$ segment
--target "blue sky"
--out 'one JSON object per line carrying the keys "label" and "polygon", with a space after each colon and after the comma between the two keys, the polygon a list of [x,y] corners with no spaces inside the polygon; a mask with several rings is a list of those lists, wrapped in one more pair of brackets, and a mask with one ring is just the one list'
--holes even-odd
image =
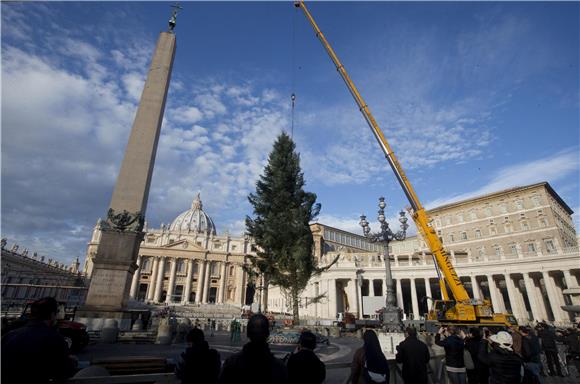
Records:
{"label": "blue sky", "polygon": [[[367,102],[394,149],[423,203],[428,207],[505,188],[548,180],[575,212],[580,208],[579,187],[579,2],[554,3],[394,2],[309,2],[309,8]],[[147,212],[148,226],[157,228],[188,208],[197,191],[201,191],[205,211],[214,219],[219,232],[242,233],[244,216],[252,213],[246,195],[252,191],[276,136],[291,125],[290,95],[295,92],[294,135],[309,191],[316,192],[323,209],[319,221],[348,230],[358,230],[358,216],[363,212],[374,220],[378,196],[386,196],[389,217],[408,204],[358,109],[304,16],[288,2],[185,2],[178,17],[176,55]],[[166,29],[170,3],[142,2],[2,3],[2,236],[41,254],[67,262],[83,255],[96,219],[105,215],[158,33]]]}

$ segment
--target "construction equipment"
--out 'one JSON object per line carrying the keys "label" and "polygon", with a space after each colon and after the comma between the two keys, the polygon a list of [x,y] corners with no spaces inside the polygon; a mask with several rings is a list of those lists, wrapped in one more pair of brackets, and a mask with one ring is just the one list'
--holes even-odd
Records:
{"label": "construction equipment", "polygon": [[[451,325],[505,327],[517,324],[515,319],[511,314],[493,313],[493,309],[489,300],[478,301],[470,298],[468,293],[456,272],[443,246],[442,242],[431,225],[431,221],[422,205],[389,144],[359,92],[332,48],[319,28],[303,1],[294,1],[295,7],[301,8],[323,46],[333,62],[364,117],[383,152],[410,204],[410,212],[417,227],[431,251],[439,278],[442,300],[435,300],[426,322],[426,329],[432,331],[437,325]],[[451,297],[448,292],[447,287],[451,292]]]}

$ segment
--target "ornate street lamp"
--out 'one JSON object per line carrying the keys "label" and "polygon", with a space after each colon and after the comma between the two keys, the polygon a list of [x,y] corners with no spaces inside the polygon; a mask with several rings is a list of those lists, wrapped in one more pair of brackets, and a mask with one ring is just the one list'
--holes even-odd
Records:
{"label": "ornate street lamp", "polygon": [[380,231],[376,233],[371,233],[371,228],[364,214],[360,216],[360,224],[363,229],[364,236],[372,243],[380,243],[383,247],[383,254],[385,266],[386,280],[386,305],[383,311],[382,318],[383,328],[387,331],[402,331],[401,311],[396,305],[396,301],[394,289],[394,283],[392,277],[388,247],[389,243],[394,240],[401,241],[406,238],[406,231],[409,226],[407,223],[408,220],[404,211],[400,212],[399,220],[401,224],[401,230],[395,233],[390,228],[385,216],[384,210],[386,206],[385,197],[379,197],[379,203],[378,220],[380,224]]}

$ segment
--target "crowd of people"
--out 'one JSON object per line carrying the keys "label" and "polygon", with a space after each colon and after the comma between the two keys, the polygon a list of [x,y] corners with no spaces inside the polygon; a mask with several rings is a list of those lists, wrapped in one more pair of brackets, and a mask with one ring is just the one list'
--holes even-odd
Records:
{"label": "crowd of people", "polygon": [[[446,375],[450,384],[533,384],[542,383],[545,376],[563,376],[565,372],[558,350],[557,342],[565,342],[568,360],[576,367],[576,374],[580,376],[580,332],[577,328],[556,332],[555,327],[540,322],[535,328],[523,326],[493,333],[485,328],[471,328],[468,333],[453,326],[439,328],[433,343],[443,348]],[[248,320],[246,331],[249,341],[237,352],[222,362],[219,352],[209,346],[203,331],[197,326],[187,333],[188,348],[182,353],[176,368],[176,375],[182,383],[200,382],[210,384],[246,383],[319,384],[326,380],[326,366],[314,352],[317,341],[316,335],[306,329],[301,332],[297,348],[283,360],[276,358],[270,349],[268,342],[271,326],[267,317],[257,313]],[[51,297],[38,300],[31,305],[31,318],[26,326],[10,332],[2,338],[2,383],[49,383],[62,382],[77,371],[77,360],[70,353],[66,342],[56,329],[57,301]],[[363,335],[363,346],[354,352],[349,381],[354,384],[389,383],[390,369],[375,331],[367,329]],[[403,381],[407,384],[428,384],[433,349],[420,339],[415,328],[407,328],[405,340],[397,346],[396,362],[400,364]],[[233,319],[230,341],[235,344],[240,340],[240,323]],[[215,325],[208,319],[209,329],[214,329]]]}
{"label": "crowd of people", "polygon": [[[534,328],[524,326],[494,333],[485,328],[471,328],[468,334],[455,326],[441,327],[435,337],[434,343],[445,350],[445,369],[448,380],[451,384],[512,384],[516,383],[531,384],[543,383],[543,376],[564,376],[561,358],[558,353],[556,340],[563,341],[567,347],[567,360],[576,366],[577,374],[580,378],[580,334],[577,329],[570,328],[565,332],[558,335],[555,328],[544,323],[540,323]],[[402,365],[402,376],[405,383],[422,384],[428,382],[428,363],[431,357],[428,346],[418,339],[415,328],[407,328],[406,339],[397,348],[396,361]],[[545,357],[546,364],[542,363]]]}

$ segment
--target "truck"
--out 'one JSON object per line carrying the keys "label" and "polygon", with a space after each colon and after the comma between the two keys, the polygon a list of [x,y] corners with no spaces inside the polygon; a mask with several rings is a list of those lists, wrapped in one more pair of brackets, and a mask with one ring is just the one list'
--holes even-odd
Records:
{"label": "truck", "polygon": [[459,277],[441,241],[432,225],[432,222],[420,201],[395,154],[363,98],[348,74],[344,66],[320,29],[303,1],[295,1],[294,6],[301,9],[313,28],[317,37],[323,46],[349,90],[385,156],[410,205],[408,209],[420,234],[425,241],[431,252],[438,277],[442,300],[434,300],[431,310],[428,314],[425,325],[426,330],[432,332],[438,327],[452,325],[471,327],[475,326],[496,327],[508,327],[518,324],[512,314],[494,313],[490,300],[476,300],[470,297]]}

